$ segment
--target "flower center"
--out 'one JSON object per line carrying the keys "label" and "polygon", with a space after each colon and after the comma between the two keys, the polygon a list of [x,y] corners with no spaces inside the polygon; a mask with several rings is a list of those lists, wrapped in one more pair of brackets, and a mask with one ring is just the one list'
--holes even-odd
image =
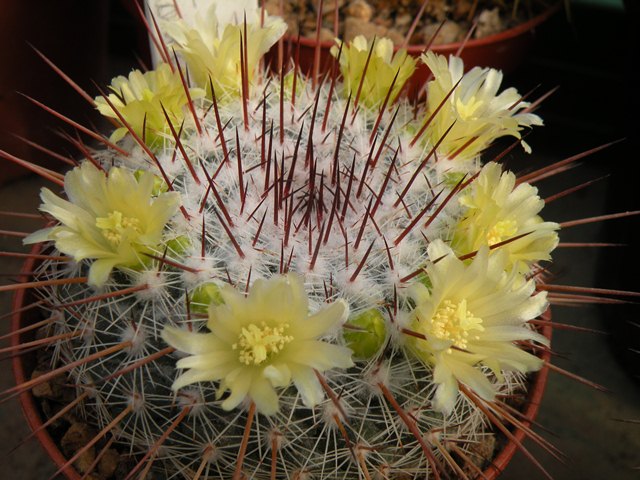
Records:
{"label": "flower center", "polygon": [[122,212],[114,210],[105,217],[100,217],[96,218],[96,226],[101,229],[104,237],[113,245],[118,245],[121,241],[123,232],[128,229],[132,230],[137,233],[140,233],[140,221],[136,218],[123,216]]}
{"label": "flower center", "polygon": [[[482,318],[474,317],[471,312],[467,310],[467,302],[465,298],[456,305],[450,300],[445,300],[436,311],[432,319],[432,334],[436,337],[442,340],[450,340],[454,346],[463,349],[467,348],[471,331],[484,331],[482,324]],[[480,339],[477,335],[472,339]]]}
{"label": "flower center", "polygon": [[456,99],[456,109],[458,113],[462,120],[467,120],[473,117],[478,109],[483,103],[482,100],[478,100],[474,95],[468,101],[464,102],[460,98]]}
{"label": "flower center", "polygon": [[243,327],[238,339],[238,342],[232,345],[233,350],[239,350],[239,358],[240,362],[246,365],[260,365],[271,355],[276,353],[282,350],[286,344],[292,341],[293,337],[284,334],[289,325],[285,324],[275,327],[266,326],[265,322],[261,322],[259,326],[253,324]]}
{"label": "flower center", "polygon": [[511,237],[517,233],[517,222],[514,220],[505,220],[497,222],[488,232],[486,236],[487,244],[491,246],[492,245],[502,242],[506,239]]}

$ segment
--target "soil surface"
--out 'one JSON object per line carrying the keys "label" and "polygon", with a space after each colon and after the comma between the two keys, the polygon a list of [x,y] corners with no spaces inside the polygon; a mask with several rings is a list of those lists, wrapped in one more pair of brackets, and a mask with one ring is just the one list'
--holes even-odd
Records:
{"label": "soil surface", "polygon": [[[471,38],[477,39],[498,33],[530,19],[550,7],[553,3],[540,0],[430,0],[426,2],[420,0],[324,0],[322,12],[322,27],[319,39],[330,42],[334,37],[335,8],[337,4],[339,20],[337,29],[339,38],[348,41],[362,34],[368,39],[388,37],[397,45],[402,45],[409,35],[409,44],[446,44],[462,41],[472,29]],[[288,25],[288,34],[294,37],[299,36],[316,39],[318,0],[266,0],[265,6],[270,15],[281,15]],[[424,3],[424,13],[418,15]]]}

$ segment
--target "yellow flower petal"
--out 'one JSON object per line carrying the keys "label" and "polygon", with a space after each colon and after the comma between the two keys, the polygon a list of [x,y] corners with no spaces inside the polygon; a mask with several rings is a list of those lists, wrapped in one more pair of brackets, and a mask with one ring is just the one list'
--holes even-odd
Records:
{"label": "yellow flower petal", "polygon": [[543,260],[549,260],[551,251],[558,245],[558,236],[556,232],[559,228],[558,223],[544,221],[539,215],[545,203],[537,194],[537,189],[526,183],[515,186],[515,175],[510,172],[503,172],[498,164],[491,162],[483,167],[478,177],[459,198],[460,204],[465,208],[462,218],[455,227],[451,245],[458,255],[463,255],[477,250],[483,246],[489,246],[521,236],[518,240],[508,242],[496,250],[508,251],[509,256],[507,269],[515,269],[521,273],[527,273],[533,263]]}
{"label": "yellow flower petal", "polygon": [[307,321],[302,324],[295,324],[291,331],[297,338],[304,339],[312,339],[322,335],[326,332],[330,331],[343,324],[347,317],[349,310],[348,304],[341,299],[334,302],[326,308],[309,317]]}
{"label": "yellow flower petal", "polygon": [[[210,80],[215,90],[217,98],[238,97],[241,91],[241,70],[240,55],[241,37],[247,54],[246,63],[248,67],[248,82],[251,84],[260,60],[286,31],[286,24],[278,17],[265,17],[264,26],[260,26],[260,16],[256,2],[243,2],[233,5],[229,1],[227,6],[223,8],[221,3],[196,10],[190,19],[163,23],[163,28],[173,43],[172,47],[184,58],[189,68],[190,75],[195,84],[207,89],[207,95],[211,97]],[[246,15],[246,45],[244,45],[245,17]]]}
{"label": "yellow flower petal", "polygon": [[116,264],[118,260],[108,259],[98,259],[92,263],[89,272],[88,283],[92,285],[103,285],[107,280],[112,270]]}
{"label": "yellow flower petal", "polygon": [[[362,87],[359,102],[372,109],[380,107],[391,89],[389,103],[393,101],[415,70],[417,61],[403,49],[393,54],[393,42],[387,38],[375,39],[370,45],[363,36],[358,36],[347,44],[343,44],[339,59],[341,72],[344,78],[346,96],[351,95],[354,99],[362,82]],[[338,46],[331,47],[331,53],[334,57],[338,56],[340,41],[337,40]],[[394,85],[393,81],[397,73],[397,78]],[[371,53],[368,64],[367,59]],[[365,73],[365,64],[367,68]]]}
{"label": "yellow flower petal", "polygon": [[162,336],[166,343],[170,344],[178,350],[194,355],[204,354],[212,350],[217,344],[217,339],[210,337],[199,335],[196,333],[171,327],[167,327],[162,331]]}
{"label": "yellow flower petal", "polygon": [[435,145],[453,124],[452,128],[439,146],[439,152],[442,156],[449,157],[456,155],[457,159],[470,159],[475,157],[496,139],[508,135],[520,138],[520,130],[525,127],[542,125],[542,120],[536,114],[520,112],[530,106],[529,102],[522,101],[521,96],[515,89],[510,88],[498,94],[498,90],[502,79],[502,73],[494,69],[476,67],[464,75],[464,66],[461,58],[450,56],[448,62],[445,57],[428,51],[421,58],[431,71],[434,79],[427,84],[427,106],[425,121],[438,111],[426,131],[425,136],[431,145]]}
{"label": "yellow flower petal", "polygon": [[[137,70],[132,71],[128,78],[121,76],[114,78],[109,89],[114,93],[108,94],[108,99],[112,106],[101,95],[95,99],[97,109],[104,115],[114,119],[120,123],[120,119],[114,107],[139,137],[144,139],[147,144],[152,146],[161,141],[163,136],[169,132],[165,111],[176,131],[180,130],[183,121],[189,118],[185,116],[188,100],[179,72],[171,70],[170,66],[166,64],[161,64],[154,70],[143,73]],[[128,132],[127,127],[123,126],[114,131],[111,136],[111,140],[115,142],[123,138]],[[190,89],[191,100],[203,97],[205,92],[199,89]]]}
{"label": "yellow flower petal", "polygon": [[266,367],[263,372],[264,377],[268,379],[274,387],[284,387],[288,386],[291,382],[291,371],[289,367],[284,363],[279,364],[273,364]]}
{"label": "yellow flower petal", "polygon": [[261,378],[257,377],[251,384],[248,393],[249,397],[255,402],[257,410],[265,415],[274,415],[279,410],[279,403],[278,396],[273,387],[273,384],[270,378]]}
{"label": "yellow flower petal", "polygon": [[160,247],[166,225],[179,208],[179,195],[174,192],[163,193],[156,197],[151,193],[153,174],[149,172],[143,174],[139,183],[131,171],[117,167],[110,168],[109,177],[88,161],[68,173],[65,178],[65,188],[69,201],[60,198],[45,188],[41,194],[43,203],[39,209],[54,216],[62,225],[40,231],[25,239],[25,244],[52,239],[59,251],[72,256],[75,260],[94,259],[89,271],[89,283],[98,286],[103,285],[114,267],[135,267],[141,265],[143,254],[155,251]]}
{"label": "yellow flower petal", "polygon": [[[230,380],[224,379],[222,387],[223,386],[225,390],[229,390],[230,394],[222,403],[222,408],[226,410],[231,410],[239,405],[247,396],[250,390],[253,381],[261,381],[259,378],[254,380],[256,372],[252,371],[246,372],[244,375],[240,374],[241,366],[229,375]],[[256,405],[259,404],[263,405],[266,403],[268,406],[268,399],[265,401],[258,399]],[[200,381],[204,381],[208,378],[200,378]]]}
{"label": "yellow flower petal", "polygon": [[293,364],[291,367],[293,382],[300,393],[303,403],[308,407],[312,407],[321,402],[324,397],[324,392],[318,379],[312,369],[303,367]]}
{"label": "yellow flower petal", "polygon": [[505,250],[490,255],[487,245],[481,248],[471,263],[465,264],[439,239],[429,245],[428,250],[430,261],[426,268],[432,286],[430,292],[424,287],[415,287],[410,291],[415,304],[409,328],[425,338],[410,337],[408,343],[410,350],[424,362],[434,366],[434,381],[438,386],[435,401],[437,408],[445,412],[450,412],[456,402],[458,381],[465,384],[483,398],[490,400],[495,396],[494,387],[481,369],[482,364],[494,370],[498,377],[504,370],[514,370],[524,373],[540,368],[543,361],[519,348],[515,342],[526,340],[548,344],[546,339],[529,328],[527,322],[543,313],[547,306],[546,292],[535,295],[533,281],[523,281],[516,272],[505,273],[508,256]]}
{"label": "yellow flower petal", "polygon": [[163,333],[164,340],[176,349],[194,355],[178,362],[178,368],[190,368],[191,376],[180,376],[176,382],[179,387],[187,385],[185,378],[197,381],[220,381],[218,396],[228,389],[231,395],[222,402],[223,409],[233,409],[248,397],[262,414],[271,415],[278,411],[277,388],[286,388],[293,382],[307,406],[312,407],[321,401],[324,395],[314,371],[322,372],[336,368],[347,368],[353,365],[350,349],[321,340],[345,321],[348,308],[345,302],[338,301],[309,316],[307,295],[301,278],[293,274],[265,280],[257,279],[250,288],[247,296],[229,286],[222,288],[220,293],[224,302],[209,307],[209,333],[189,333],[168,326]]}

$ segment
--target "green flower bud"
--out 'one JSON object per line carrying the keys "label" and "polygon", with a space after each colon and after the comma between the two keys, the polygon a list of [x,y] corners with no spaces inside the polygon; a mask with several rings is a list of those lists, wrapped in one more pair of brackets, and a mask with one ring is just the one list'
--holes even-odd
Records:
{"label": "green flower bud", "polygon": [[[164,180],[160,176],[154,175],[154,180],[152,192],[151,192],[153,196],[157,196],[168,191],[168,186]],[[136,170],[134,173],[134,177],[139,181],[143,174],[148,173],[148,171],[144,170]]]}
{"label": "green flower bud", "polygon": [[284,76],[283,81],[284,96],[286,100],[292,100],[293,90],[294,78],[296,78],[296,97],[300,96],[300,92],[304,91],[306,87],[306,80],[303,76],[298,74],[297,79],[294,74],[292,70]]}
{"label": "green flower bud", "polygon": [[179,236],[170,240],[166,244],[167,248],[172,252],[177,255],[183,255],[186,251],[191,245],[188,237],[183,235],[184,236]]}
{"label": "green flower bud", "polygon": [[376,309],[371,309],[360,314],[351,319],[346,323],[343,335],[347,346],[353,351],[354,357],[367,359],[375,355],[384,344],[386,337],[386,329],[385,320],[382,314]]}
{"label": "green flower bud", "polygon": [[208,310],[210,304],[219,305],[224,303],[218,286],[213,283],[206,283],[194,289],[190,296],[190,309],[192,313],[207,314]]}
{"label": "green flower bud", "polygon": [[465,175],[465,172],[457,172],[448,172],[444,174],[443,179],[445,185],[452,188],[459,184],[462,180]]}
{"label": "green flower bud", "polygon": [[426,271],[423,268],[422,272],[417,275],[416,280],[424,285],[429,290],[431,290],[433,285]]}

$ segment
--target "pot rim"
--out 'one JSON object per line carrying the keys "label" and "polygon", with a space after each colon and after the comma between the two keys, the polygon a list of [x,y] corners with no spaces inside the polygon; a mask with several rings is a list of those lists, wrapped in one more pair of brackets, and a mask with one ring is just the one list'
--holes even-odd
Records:
{"label": "pot rim", "polygon": [[[551,351],[545,348],[540,356],[544,363],[542,368],[535,375],[531,382],[531,387],[527,392],[526,408],[522,412],[522,422],[525,427],[530,427],[537,416],[546,387],[549,371],[548,363],[551,358]],[[486,480],[491,480],[497,478],[508,464],[519,449],[519,445],[525,438],[526,434],[523,429],[518,429],[512,432],[517,442],[509,440],[493,459],[483,472]],[[552,337],[552,327],[546,324],[542,329],[542,334],[550,340]],[[549,306],[546,311],[541,315],[544,320],[551,321],[551,310]]]}
{"label": "pot rim", "polygon": [[[495,43],[501,43],[524,34],[533,30],[542,23],[558,11],[563,3],[558,1],[540,13],[529,20],[501,32],[477,39],[471,39],[466,42],[462,41],[458,42],[436,45],[432,45],[428,50],[437,53],[444,53],[455,52],[462,48],[467,49],[471,49]],[[321,49],[329,49],[335,45],[335,41],[324,41],[316,42],[315,38],[303,37],[299,37],[285,34],[282,38],[285,42],[300,43],[300,45],[315,48],[318,44]],[[404,50],[413,55],[419,55],[426,52],[426,44],[407,45]],[[400,50],[400,46],[395,46],[394,51]]]}
{"label": "pot rim", "polygon": [[[54,441],[46,428],[42,428],[43,422],[36,400],[32,393],[31,388],[19,394],[19,400],[27,423],[42,447],[53,461],[57,468],[61,468],[67,463],[67,458],[63,455],[59,447]],[[20,335],[15,333],[20,328],[24,320],[24,313],[27,311],[22,309],[30,293],[29,289],[19,289],[14,293],[12,303],[11,332],[10,343],[12,347],[20,345]],[[23,355],[14,355],[12,359],[12,365],[16,386],[29,380],[24,364]],[[69,465],[61,471],[69,480],[81,480],[81,477],[73,466]],[[34,258],[28,258],[23,265],[22,272],[31,272],[38,261]],[[37,244],[30,250],[32,254],[40,253],[42,249],[41,244]],[[30,275],[23,274],[18,277],[19,282],[29,281]]]}
{"label": "pot rim", "polygon": [[[30,389],[19,394],[20,403],[28,424],[32,432],[36,431],[35,435],[42,447],[59,469],[66,465],[67,459],[51,436],[46,428],[41,428],[44,423],[34,396]],[[522,422],[527,428],[531,425],[536,417],[539,410],[546,385],[549,371],[547,363],[551,356],[550,350],[544,350],[540,357],[545,362],[542,368],[532,376],[531,385],[527,392],[526,408],[522,412],[523,416]],[[511,432],[518,443],[510,440],[501,448],[483,472],[484,480],[493,480],[499,476],[515,454],[525,436],[524,430],[517,429]],[[12,347],[20,344],[20,335],[13,333],[21,328],[24,318],[25,301],[30,293],[28,289],[18,289],[14,294],[12,303],[11,332],[10,343]],[[16,386],[28,380],[22,355],[16,355],[11,359]],[[81,480],[81,476],[72,464],[60,471],[70,480]],[[28,258],[23,265],[22,272],[32,272],[38,260],[34,258]],[[547,325],[542,328],[542,334],[551,340],[552,334],[552,327]],[[36,243],[30,253],[36,254],[42,252],[42,245]],[[29,280],[30,276],[22,273],[18,278],[21,283]],[[542,315],[545,320],[551,320],[551,313],[550,308]]]}

